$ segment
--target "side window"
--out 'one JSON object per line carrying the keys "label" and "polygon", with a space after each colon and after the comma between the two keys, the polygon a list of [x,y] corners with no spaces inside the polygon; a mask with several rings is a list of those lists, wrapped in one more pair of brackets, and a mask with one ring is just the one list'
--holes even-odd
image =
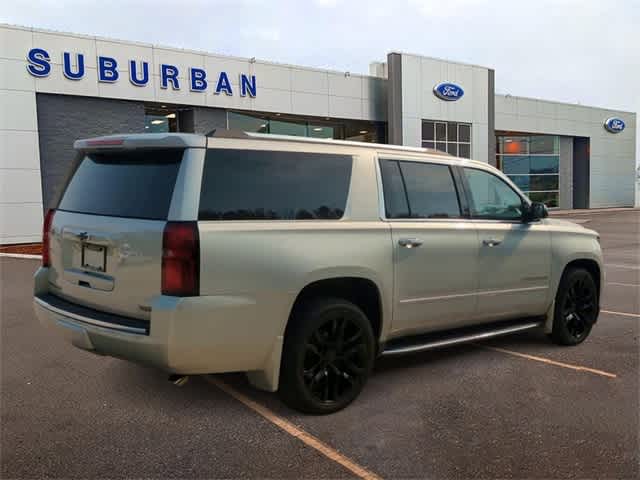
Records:
{"label": "side window", "polygon": [[450,168],[446,165],[434,164],[419,162],[381,160],[381,168],[386,211],[388,218],[459,218],[461,214],[456,188]]}
{"label": "side window", "polygon": [[446,165],[404,161],[399,162],[407,193],[411,218],[459,218],[461,214],[456,188],[450,168]]}
{"label": "side window", "polygon": [[380,166],[382,177],[382,181],[386,214],[386,218],[409,218],[409,209],[405,190],[399,165],[397,161],[384,160],[380,160]]}
{"label": "side window", "polygon": [[226,149],[207,149],[202,180],[199,213],[199,220],[293,220],[338,219],[343,216],[348,195],[353,161],[352,156],[316,153]]}
{"label": "side window", "polygon": [[497,176],[483,170],[468,168],[464,168],[463,171],[467,181],[470,192],[471,213],[473,218],[507,220],[521,220],[523,211],[523,203],[521,197],[505,182]]}

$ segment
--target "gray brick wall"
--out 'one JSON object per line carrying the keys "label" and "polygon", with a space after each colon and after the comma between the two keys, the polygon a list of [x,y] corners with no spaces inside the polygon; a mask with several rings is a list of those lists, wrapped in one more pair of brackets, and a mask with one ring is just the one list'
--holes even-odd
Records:
{"label": "gray brick wall", "polygon": [[214,108],[204,108],[194,107],[194,133],[205,134],[214,129],[227,129],[227,119],[226,110]]}
{"label": "gray brick wall", "polygon": [[41,172],[42,177],[43,205],[45,209],[51,206],[51,202],[65,177],[75,155],[73,144],[76,139],[118,133],[142,133],[144,129],[144,106],[142,102],[47,94],[36,94],[37,107]]}

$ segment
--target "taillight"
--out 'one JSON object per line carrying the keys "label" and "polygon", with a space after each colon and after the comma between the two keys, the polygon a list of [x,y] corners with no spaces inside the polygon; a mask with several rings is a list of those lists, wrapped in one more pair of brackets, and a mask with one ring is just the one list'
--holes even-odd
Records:
{"label": "taillight", "polygon": [[49,209],[46,213],[44,219],[43,225],[42,240],[42,267],[50,267],[50,232],[52,224],[55,211],[54,209]]}
{"label": "taillight", "polygon": [[174,296],[199,296],[199,263],[200,259],[199,236],[197,222],[167,222],[163,234],[162,271],[162,294]]}

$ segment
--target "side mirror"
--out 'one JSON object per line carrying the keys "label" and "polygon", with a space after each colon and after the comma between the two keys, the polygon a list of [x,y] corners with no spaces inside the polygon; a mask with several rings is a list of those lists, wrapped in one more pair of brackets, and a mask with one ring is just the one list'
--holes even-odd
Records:
{"label": "side mirror", "polygon": [[529,206],[525,207],[525,210],[523,214],[523,221],[526,222],[536,221],[537,220],[548,217],[548,210],[545,204],[540,202],[532,202]]}

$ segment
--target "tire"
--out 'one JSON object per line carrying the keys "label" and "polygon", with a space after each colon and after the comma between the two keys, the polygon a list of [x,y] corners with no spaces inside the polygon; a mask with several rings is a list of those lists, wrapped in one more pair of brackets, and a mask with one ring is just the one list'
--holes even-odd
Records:
{"label": "tire", "polygon": [[553,324],[551,338],[554,343],[567,346],[577,345],[583,342],[589,335],[599,313],[599,293],[595,280],[589,272],[582,268],[569,268],[564,272],[556,295]]}
{"label": "tire", "polygon": [[325,298],[308,301],[295,309],[285,335],[280,375],[279,396],[286,405],[301,412],[315,414],[328,414],[341,410],[349,404],[359,395],[369,376],[374,362],[375,342],[371,324],[360,308],[348,301],[337,298]]}

